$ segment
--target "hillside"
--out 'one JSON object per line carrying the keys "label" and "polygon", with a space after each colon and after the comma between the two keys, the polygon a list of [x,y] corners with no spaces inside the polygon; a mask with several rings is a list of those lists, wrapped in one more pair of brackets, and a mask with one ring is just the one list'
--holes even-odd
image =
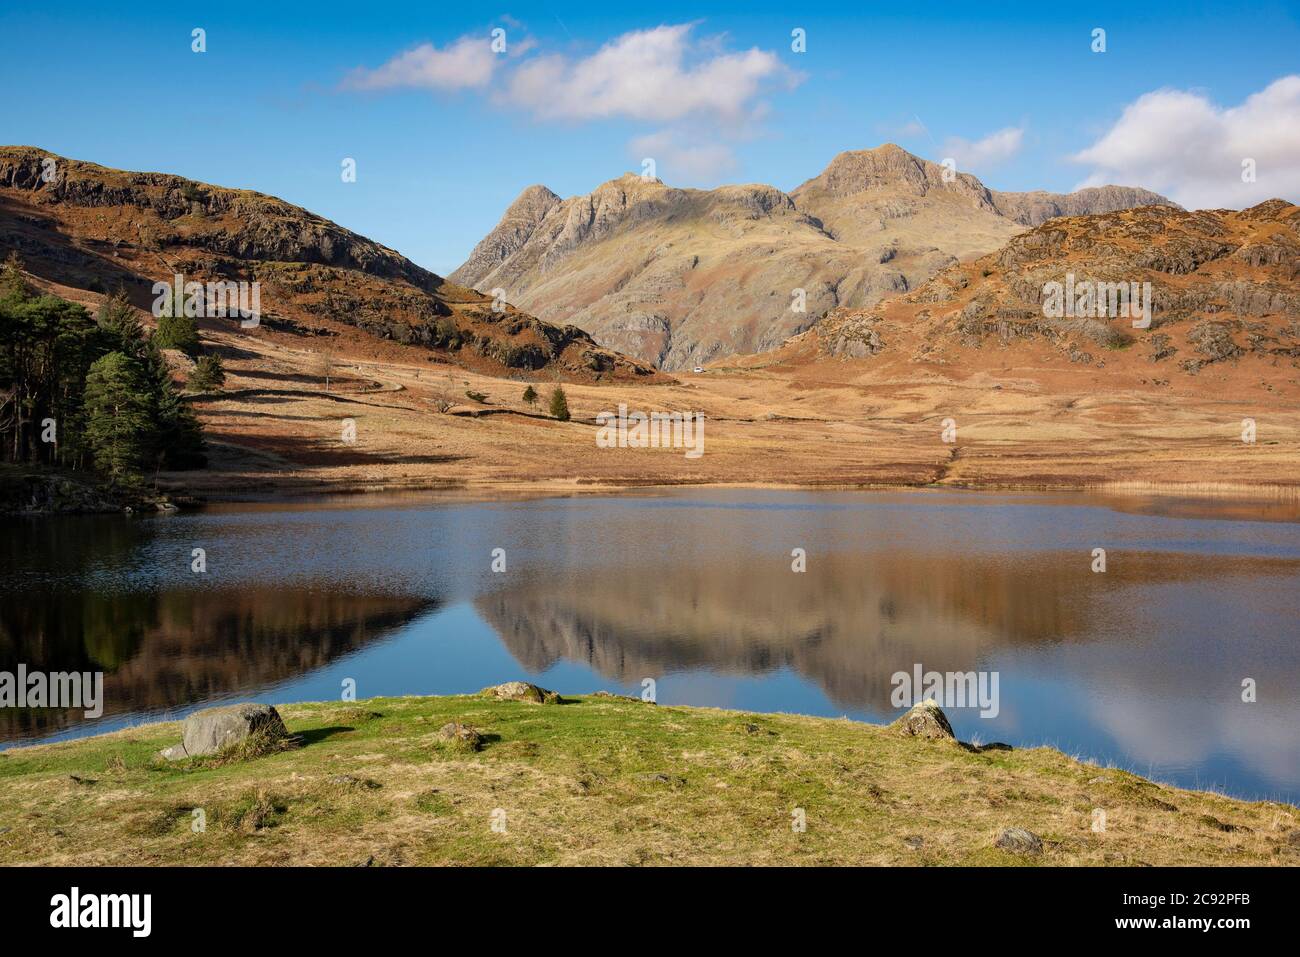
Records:
{"label": "hillside", "polygon": [[[186,281],[255,281],[261,284],[262,321],[256,329],[240,330],[245,337],[287,341],[320,353],[355,351],[377,357],[405,354],[407,345],[421,346],[429,359],[442,358],[483,371],[581,380],[654,377],[654,370],[601,347],[577,327],[552,325],[511,307],[494,312],[492,299],[424,270],[397,253],[307,211],[263,194],[202,184],[173,175],[119,171],[25,147],[0,147],[0,259],[15,251],[34,277],[69,288],[104,294],[123,287],[141,309],[152,305],[151,284],[182,274]],[[201,320],[203,328],[235,327],[228,319]],[[56,176],[45,177],[51,159]]]}
{"label": "hillside", "polygon": [[[886,357],[926,365],[962,363],[989,366],[1018,365],[1052,350],[1070,362],[1093,368],[1144,368],[1161,381],[1196,376],[1209,366],[1266,383],[1300,366],[1300,208],[1278,198],[1240,212],[1224,210],[1189,212],[1157,205],[1093,216],[1053,219],[1011,240],[1003,249],[972,262],[951,267],[913,293],[869,309],[832,311],[811,333],[823,353],[842,357]],[[1074,284],[1085,295],[1084,282],[1150,286],[1150,327],[1135,328],[1132,316],[1051,314],[1051,283]]]}
{"label": "hillside", "polygon": [[[507,300],[550,321],[573,323],[591,332],[603,344],[668,369],[682,369],[729,355],[771,350],[833,308],[865,306],[913,289],[957,259],[991,251],[1027,227],[1064,212],[1104,212],[1141,203],[1169,203],[1148,191],[1107,186],[1068,194],[992,192],[967,173],[945,182],[944,169],[890,144],[876,149],[839,154],[822,173],[788,194],[765,185],[724,186],[713,190],[679,189],[629,173],[589,193],[563,200],[544,186],[529,186],[450,278],[483,291],[504,290]],[[803,310],[795,308],[795,289],[804,290]]]}
{"label": "hillside", "polygon": [[[451,349],[385,339],[351,323],[373,302],[408,301],[431,311],[441,302],[463,319],[452,289],[492,324],[481,295],[424,273],[395,254],[273,199],[211,187],[214,209],[228,203],[246,226],[261,221],[243,205],[267,209],[267,221],[253,231],[221,227],[214,213],[167,215],[187,181],[70,164],[60,193],[31,182],[31,158],[16,163],[11,149],[0,191],[3,245],[24,255],[34,287],[96,309],[106,290],[129,282],[146,306],[150,276],[166,276],[178,261],[209,263],[237,276],[302,273],[306,287],[265,292],[263,325],[248,331],[226,320],[201,320],[203,348],[222,357],[227,376],[223,389],[190,398],[207,434],[207,468],[160,475],[161,489],[218,499],[365,491],[559,492],[682,483],[831,487],[919,485],[1231,492],[1278,495],[1282,513],[1293,515],[1300,473],[1300,375],[1295,356],[1295,207],[1277,200],[1243,212],[1190,213],[1158,207],[1047,221],[1013,237],[997,253],[947,267],[933,281],[870,309],[841,309],[766,353],[739,357],[670,379],[641,364],[597,373],[583,366],[583,351],[606,355],[579,333],[538,371],[510,367],[474,345]],[[1150,330],[1133,330],[1127,320],[1050,320],[1038,304],[1043,284],[1073,270],[1080,277],[1150,279],[1156,306]],[[622,403],[632,409],[699,413],[707,419],[705,455],[688,460],[679,449],[599,449],[594,417]],[[801,227],[816,249],[835,242],[777,195],[763,192],[772,215]],[[547,414],[548,378],[562,374],[573,419],[559,422]],[[556,198],[536,190],[519,213],[515,243]],[[668,187],[635,179],[619,186],[604,222],[617,218],[616,196],[665,195]],[[358,312],[337,319],[321,309],[322,291],[359,300]],[[752,187],[692,194],[690,202],[740,204]],[[209,251],[235,241],[237,251],[300,257],[296,264]],[[537,377],[541,402],[525,401],[522,378]],[[1258,443],[1240,441],[1245,417],[1258,421]],[[164,245],[140,238],[163,227],[174,232]],[[957,442],[942,441],[942,422],[958,422]],[[174,353],[179,377],[189,361]]]}

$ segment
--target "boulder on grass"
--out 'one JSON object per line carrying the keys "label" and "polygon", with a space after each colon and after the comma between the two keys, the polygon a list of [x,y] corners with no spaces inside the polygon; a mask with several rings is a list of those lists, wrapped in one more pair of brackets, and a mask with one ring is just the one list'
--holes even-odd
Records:
{"label": "boulder on grass", "polygon": [[995,841],[995,846],[1014,853],[1033,855],[1041,854],[1043,850],[1043,842],[1039,836],[1025,829],[1017,827],[1012,827],[1003,830]]}
{"label": "boulder on grass", "polygon": [[482,735],[477,729],[459,722],[448,722],[441,727],[437,733],[437,737],[440,741],[448,743],[462,750],[477,752],[482,748],[483,740]]}
{"label": "boulder on grass", "polygon": [[905,735],[933,740],[955,740],[955,735],[945,714],[932,698],[919,703],[889,726],[893,730]]}
{"label": "boulder on grass", "polygon": [[172,760],[215,754],[258,733],[277,738],[290,736],[276,708],[264,704],[247,702],[201,710],[190,714],[184,721],[182,742],[161,752],[163,757]]}
{"label": "boulder on grass", "polygon": [[549,704],[559,703],[561,699],[557,693],[523,681],[513,681],[483,689],[479,694],[491,696],[503,700],[517,700],[543,704]]}

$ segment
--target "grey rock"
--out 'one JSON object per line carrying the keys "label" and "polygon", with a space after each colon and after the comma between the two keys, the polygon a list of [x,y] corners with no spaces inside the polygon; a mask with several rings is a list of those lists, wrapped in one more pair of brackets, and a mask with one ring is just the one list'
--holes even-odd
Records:
{"label": "grey rock", "polygon": [[437,733],[437,737],[442,741],[454,744],[471,751],[477,751],[481,749],[483,741],[483,736],[477,729],[459,722],[448,722],[441,727]]}
{"label": "grey rock", "polygon": [[182,742],[159,753],[169,760],[214,754],[260,731],[288,737],[288,731],[275,708],[264,704],[248,702],[206,709],[192,713],[184,721]]}
{"label": "grey rock", "polygon": [[516,700],[527,701],[540,704],[549,704],[560,703],[561,699],[557,693],[523,681],[513,681],[483,689],[480,694],[506,700]]}
{"label": "grey rock", "polygon": [[1032,832],[1018,827],[1011,827],[1003,830],[995,842],[995,846],[1019,854],[1035,855],[1043,853],[1043,843],[1040,837]]}
{"label": "grey rock", "polygon": [[188,755],[182,743],[178,743],[159,752],[160,756],[167,760],[171,761],[182,760],[189,756]]}
{"label": "grey rock", "polygon": [[638,779],[654,784],[663,784],[675,789],[685,786],[686,780],[681,777],[662,773],[648,772],[637,775]]}
{"label": "grey rock", "polygon": [[1084,188],[1069,194],[1057,194],[1040,191],[1018,192],[989,191],[998,213],[1026,226],[1036,226],[1051,218],[1106,213],[1144,205],[1163,205],[1178,209],[1174,203],[1159,195],[1143,189],[1118,186]]}
{"label": "grey rock", "polygon": [[928,699],[915,706],[888,727],[904,735],[932,740],[955,740],[955,735],[945,714],[934,700]]}

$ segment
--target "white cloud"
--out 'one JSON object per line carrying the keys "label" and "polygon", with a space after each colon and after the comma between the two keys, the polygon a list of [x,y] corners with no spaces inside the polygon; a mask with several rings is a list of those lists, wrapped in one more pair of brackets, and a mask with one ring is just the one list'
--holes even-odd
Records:
{"label": "white cloud", "polygon": [[574,59],[561,55],[540,56],[523,63],[514,71],[502,99],[507,104],[523,108],[542,119],[579,120],[622,118],[666,123],[690,117],[709,117],[739,126],[754,116],[757,106],[753,101],[770,81],[798,82],[799,77],[784,67],[775,54],[755,48],[737,53],[720,53],[716,43],[692,40],[690,23],[630,32],[619,36],[585,58]]}
{"label": "white cloud", "polygon": [[487,87],[500,56],[491,50],[491,37],[466,36],[440,49],[427,42],[398,55],[375,69],[357,68],[343,82],[344,88],[358,90],[378,90],[400,88],[414,88],[434,90],[450,90]]}
{"label": "white cloud", "polygon": [[[578,122],[629,120],[661,124],[661,130],[633,139],[627,146],[638,163],[648,155],[674,184],[702,184],[736,168],[734,150],[723,141],[738,142],[759,134],[769,106],[761,97],[772,88],[796,86],[804,78],[784,65],[776,54],[756,48],[729,53],[724,36],[694,36],[692,23],[626,32],[585,56],[533,54],[534,40],[511,37],[507,58],[492,52],[490,37],[464,37],[439,49],[428,42],[400,54],[375,69],[357,68],[343,80],[342,88],[354,90],[424,89],[431,90],[476,89],[498,107],[523,110],[542,121]],[[508,24],[516,34],[523,31],[521,24]]]}
{"label": "white cloud", "polygon": [[1007,161],[1019,153],[1023,145],[1024,128],[1009,127],[994,132],[976,141],[970,141],[960,137],[950,137],[945,140],[943,148],[944,156],[954,158],[959,169],[982,170],[993,168]]}
{"label": "white cloud", "polygon": [[[1221,109],[1199,93],[1168,89],[1147,93],[1127,107],[1113,127],[1091,146],[1071,158],[1092,168],[1082,185],[1091,186],[1112,183],[1145,187],[1166,195],[1188,208],[1243,208],[1274,197],[1300,202],[1300,74],[1278,79],[1237,106]],[[1242,183],[1242,163],[1246,158],[1255,160],[1256,182]]]}
{"label": "white cloud", "polygon": [[658,177],[673,185],[714,185],[719,177],[735,168],[736,160],[733,151],[726,145],[704,141],[691,142],[688,135],[670,129],[635,138],[629,145],[629,151],[639,165],[644,158],[652,158],[655,162],[655,172]]}

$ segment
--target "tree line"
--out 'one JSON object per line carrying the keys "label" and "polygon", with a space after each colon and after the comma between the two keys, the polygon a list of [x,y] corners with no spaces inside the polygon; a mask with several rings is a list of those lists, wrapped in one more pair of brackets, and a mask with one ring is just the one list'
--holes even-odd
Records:
{"label": "tree line", "polygon": [[[12,255],[0,271],[0,461],[92,471],[116,485],[137,486],[157,470],[196,468],[205,464],[202,432],[195,413],[174,384],[163,350],[171,335],[149,334],[123,292],[106,298],[94,317],[84,307],[52,295],[37,295],[25,283],[19,261]],[[204,356],[204,375],[222,379],[219,359]],[[186,346],[197,348],[197,335],[180,330]]]}

